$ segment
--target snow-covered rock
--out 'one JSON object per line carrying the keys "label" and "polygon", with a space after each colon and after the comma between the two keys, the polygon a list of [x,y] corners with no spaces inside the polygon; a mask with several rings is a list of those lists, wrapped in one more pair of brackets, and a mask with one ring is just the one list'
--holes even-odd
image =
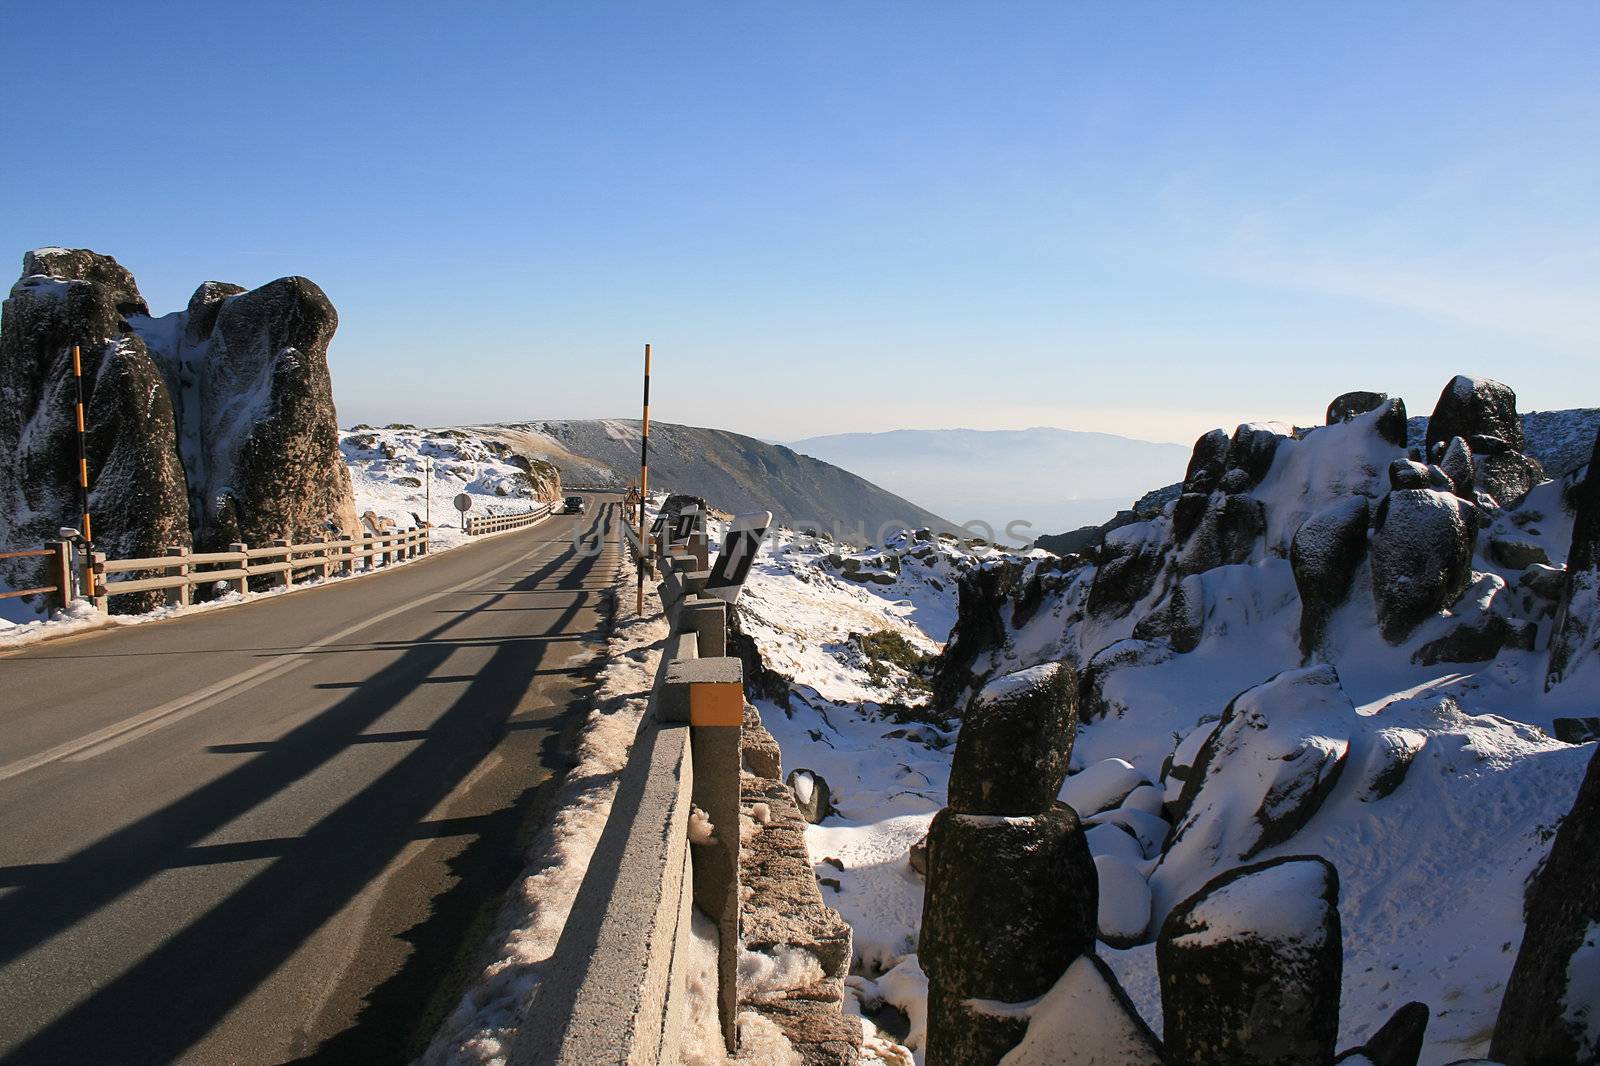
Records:
{"label": "snow-covered rock", "polygon": [[1136,868],[1123,859],[1113,855],[1095,855],[1094,861],[1098,879],[1098,934],[1102,941],[1119,948],[1131,947],[1144,941],[1150,921],[1152,897],[1145,879]]}
{"label": "snow-covered rock", "polygon": [[1374,597],[1379,625],[1386,639],[1398,644],[1427,618],[1454,602],[1469,582],[1478,521],[1475,511],[1455,495],[1429,490],[1392,490],[1377,507],[1370,550]]}
{"label": "snow-covered rock", "polygon": [[1124,759],[1113,758],[1100,761],[1068,777],[1061,787],[1058,798],[1070,806],[1084,819],[1119,805],[1133,790],[1149,783],[1145,776]]}
{"label": "snow-covered rock", "polygon": [[1181,817],[1166,853],[1151,880],[1158,918],[1220,870],[1249,859],[1266,848],[1287,840],[1314,815],[1339,777],[1347,755],[1356,713],[1334,667],[1324,664],[1285,672],[1239,695],[1228,705],[1214,734],[1206,742],[1180,800]]}
{"label": "snow-covered rock", "polygon": [[1230,871],[1213,880],[1173,910],[1162,927],[1157,949],[1162,998],[1163,1036],[1169,1058],[1173,1062],[1291,1066],[1332,1061],[1338,1036],[1342,955],[1338,873],[1329,862],[1318,857],[1286,857]]}
{"label": "snow-covered rock", "polygon": [[1042,813],[1050,806],[1067,775],[1077,718],[1076,672],[1059,664],[1048,664],[1021,671],[990,682],[969,705],[950,770],[947,801],[951,809],[970,814],[1027,815]]}

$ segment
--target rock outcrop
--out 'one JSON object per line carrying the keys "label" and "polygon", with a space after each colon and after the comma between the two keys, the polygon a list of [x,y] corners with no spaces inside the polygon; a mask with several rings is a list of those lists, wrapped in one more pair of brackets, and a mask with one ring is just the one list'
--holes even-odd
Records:
{"label": "rock outcrop", "polygon": [[1525,447],[1524,430],[1516,408],[1516,394],[1510,387],[1491,379],[1475,379],[1459,374],[1445,386],[1428,421],[1425,442],[1428,459],[1433,459],[1436,445],[1446,445],[1455,436],[1467,440],[1475,436],[1494,436],[1519,452]]}
{"label": "rock outcrop", "polygon": [[1370,510],[1367,497],[1356,496],[1325,508],[1303,523],[1294,535],[1291,543],[1290,562],[1301,602],[1300,639],[1302,654],[1309,657],[1318,645],[1333,611],[1347,599],[1358,568],[1366,553]]}
{"label": "rock outcrop", "polygon": [[1600,658],[1600,435],[1597,436],[1586,476],[1572,489],[1571,500],[1575,515],[1560,609],[1551,642],[1546,688],[1550,688],[1576,673],[1583,664]]}
{"label": "rock outcrop", "polygon": [[1478,525],[1477,511],[1455,495],[1427,489],[1407,489],[1391,491],[1379,504],[1374,521],[1370,552],[1377,617],[1382,634],[1391,643],[1399,643],[1422,621],[1452,603],[1466,587],[1471,577],[1471,564]]}
{"label": "rock outcrop", "polygon": [[1094,948],[1098,910],[1097,875],[1079,819],[1071,808],[1053,802],[1067,769],[1075,727],[1074,680],[1068,667],[1048,666],[1000,679],[980,693],[958,740],[950,780],[949,805],[935,816],[927,836],[927,875],[918,958],[928,979],[927,1066],[992,1066],[1023,1038],[1028,1019],[1020,1006],[1045,994],[1074,960]]}
{"label": "rock outcrop", "polygon": [[[96,547],[114,558],[160,555],[169,544],[213,549],[233,541],[262,545],[276,538],[308,540],[326,533],[329,521],[348,533],[357,529],[348,471],[341,455],[325,352],[338,319],[325,295],[305,278],[285,278],[250,292],[215,281],[201,285],[185,310],[155,320],[131,276],[113,258],[85,250],[43,249],[25,255],[22,276],[5,305],[0,347],[0,444],[17,458],[0,477],[0,511],[12,520],[5,541],[34,544],[54,535],[59,525],[79,526],[71,346],[82,347],[91,509]],[[144,606],[136,596],[114,603],[122,611]]]}
{"label": "rock outcrop", "polygon": [[1225,872],[1172,910],[1156,943],[1167,1061],[1175,1066],[1227,1063],[1242,1066],[1297,1066],[1332,1062],[1337,1038],[1343,957],[1337,870],[1321,857],[1291,856]]}
{"label": "rock outcrop", "polygon": [[[148,314],[132,275],[112,258],[88,251],[48,248],[26,254],[22,274],[0,314],[0,448],[10,459],[0,467],[0,540],[7,546],[35,546],[56,536],[60,526],[81,527],[72,346],[80,346],[86,416],[89,499],[96,548],[115,558],[161,555],[168,545],[189,543],[190,525],[185,474],[178,456],[173,404],[158,364],[129,321]],[[40,584],[29,559],[5,572],[14,585]],[[145,600],[129,596],[115,604],[120,610],[143,609]]]}
{"label": "rock outcrop", "polygon": [[1546,1063],[1600,1063],[1600,879],[1595,876],[1595,856],[1600,853],[1600,755],[1598,751],[1591,759],[1571,811],[1562,822],[1545,863],[1531,883],[1526,898],[1527,927],[1509,979],[1491,1044],[1490,1057],[1509,1066],[1535,1066]]}

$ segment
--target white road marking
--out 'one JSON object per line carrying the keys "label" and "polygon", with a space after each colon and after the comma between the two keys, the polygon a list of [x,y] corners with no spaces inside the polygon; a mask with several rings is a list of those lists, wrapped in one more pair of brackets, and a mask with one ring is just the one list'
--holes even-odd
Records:
{"label": "white road marking", "polygon": [[459,594],[537,556],[551,546],[564,543],[560,539],[545,542],[508,563],[441,591],[432,593],[373,616],[288,653],[289,657],[258,665],[196,691],[134,715],[89,734],[37,754],[0,767],[0,782],[60,760],[82,761],[104,753],[167,725],[209,708],[278,677],[313,659],[310,653],[399,615],[441,598]]}

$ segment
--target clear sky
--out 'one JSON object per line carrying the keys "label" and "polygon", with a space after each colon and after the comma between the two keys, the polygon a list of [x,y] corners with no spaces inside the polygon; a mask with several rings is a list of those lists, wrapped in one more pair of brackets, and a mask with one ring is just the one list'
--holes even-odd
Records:
{"label": "clear sky", "polygon": [[341,421],[445,423],[543,417],[636,417],[642,342],[656,344],[655,417],[781,439],[862,429],[1052,425],[1187,442],[1207,427],[1255,418],[1315,419],[1336,392],[1365,387],[1403,395],[1422,414],[1456,371],[1500,377],[1519,391],[1524,409],[1600,404],[1600,3],[973,3],[6,4],[1,11],[0,256],[47,244],[94,247],[131,267],[156,312],[179,308],[206,278],[251,285],[298,273],[323,285],[342,316],[331,357]]}

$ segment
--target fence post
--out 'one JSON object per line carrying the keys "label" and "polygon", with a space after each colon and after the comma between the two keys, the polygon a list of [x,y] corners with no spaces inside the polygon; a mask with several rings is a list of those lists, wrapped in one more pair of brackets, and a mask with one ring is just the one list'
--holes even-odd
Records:
{"label": "fence post", "polygon": [[[290,540],[280,538],[272,541],[273,547],[286,549],[280,561],[286,564],[292,564],[291,552],[287,550],[290,546]],[[293,571],[292,566],[282,571],[277,576],[276,584],[280,587],[289,587],[293,581]]]}
{"label": "fence post", "polygon": [[424,555],[428,554],[430,549],[430,543],[431,531],[428,527],[424,527],[422,531],[421,540],[421,550]]}
{"label": "fence post", "polygon": [[165,556],[181,560],[168,566],[168,571],[174,571],[185,579],[183,584],[166,590],[167,606],[187,606],[191,601],[191,588],[189,578],[190,568],[187,562],[188,550],[182,546],[168,546],[165,550]]}
{"label": "fence post", "polygon": [[58,540],[52,544],[54,553],[51,564],[51,572],[58,592],[59,606],[64,610],[70,608],[73,598],[72,545],[70,541]]}
{"label": "fence post", "polygon": [[317,543],[319,548],[318,555],[320,561],[319,570],[321,578],[325,581],[332,575],[332,569],[330,539],[325,532]]}
{"label": "fence post", "polygon": [[[239,569],[246,571],[244,575],[230,582],[241,595],[248,594],[248,577],[249,561],[247,555],[239,560]],[[248,551],[248,546],[243,543],[234,542],[229,544],[228,549],[230,553],[244,553]]]}
{"label": "fence post", "polygon": [[91,552],[85,572],[89,585],[87,595],[97,612],[104,614],[108,613],[109,603],[109,596],[106,591],[104,569],[107,558],[105,552]]}
{"label": "fence post", "polygon": [[361,560],[362,570],[370,572],[375,567],[374,556],[371,552],[372,546],[373,534],[364,530],[360,536],[359,548],[362,553]]}

